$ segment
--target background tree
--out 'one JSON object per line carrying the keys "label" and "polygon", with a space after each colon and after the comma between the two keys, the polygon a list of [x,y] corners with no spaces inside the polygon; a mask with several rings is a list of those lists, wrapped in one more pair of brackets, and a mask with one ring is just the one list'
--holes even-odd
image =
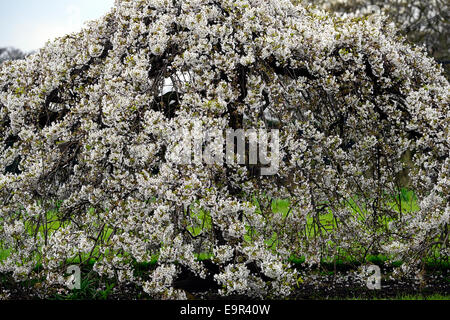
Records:
{"label": "background tree", "polygon": [[0,64],[8,60],[17,60],[25,58],[27,55],[28,54],[24,52],[19,49],[10,47],[2,47],[4,48],[0,48]]}

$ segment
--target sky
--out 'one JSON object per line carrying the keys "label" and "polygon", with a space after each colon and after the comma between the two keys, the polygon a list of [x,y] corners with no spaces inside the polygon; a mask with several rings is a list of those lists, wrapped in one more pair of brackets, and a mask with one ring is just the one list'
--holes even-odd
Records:
{"label": "sky", "polygon": [[0,0],[0,47],[15,47],[27,52],[41,48],[47,41],[63,35],[81,30],[85,22],[91,20],[99,18],[106,14],[114,4],[114,0]]}

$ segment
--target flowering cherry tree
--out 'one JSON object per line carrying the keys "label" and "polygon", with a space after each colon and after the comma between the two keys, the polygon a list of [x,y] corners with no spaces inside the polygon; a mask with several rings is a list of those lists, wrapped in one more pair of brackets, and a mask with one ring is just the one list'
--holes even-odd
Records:
{"label": "flowering cherry tree", "polygon": [[409,40],[418,45],[425,45],[429,53],[439,61],[443,63],[447,73],[447,78],[450,74],[449,63],[450,61],[449,48],[450,12],[450,5],[448,1],[444,0],[431,0],[427,1],[413,0],[319,0],[312,1],[308,0],[292,0],[297,3],[300,2],[313,5],[328,10],[332,11],[343,17],[360,17],[372,14],[383,14],[387,16],[390,21],[394,22],[401,31]]}
{"label": "flowering cherry tree", "polygon": [[[141,287],[155,298],[185,298],[185,293],[173,286],[182,269],[216,282],[220,295],[241,294],[259,297],[287,297],[298,283],[298,274],[289,262],[291,255],[302,256],[311,264],[340,253],[362,262],[371,253],[382,253],[404,262],[403,271],[411,270],[430,253],[448,254],[449,190],[449,86],[440,66],[421,49],[409,46],[383,18],[344,19],[283,0],[117,0],[114,8],[104,18],[90,22],[84,30],[55,40],[24,60],[3,63],[0,69],[0,245],[10,253],[0,264],[0,273],[11,273],[17,281],[27,278],[44,279],[45,289],[64,285],[66,265],[94,260],[95,273]],[[249,128],[280,130],[279,168],[275,175],[260,176],[259,166],[228,163],[221,165],[177,162],[180,140],[200,123],[204,131]],[[399,199],[400,189],[406,186],[415,192],[418,199],[418,210],[406,210]],[[289,199],[289,211],[282,214],[271,209],[274,199]],[[158,264],[144,275],[136,272],[136,266],[156,258]],[[216,272],[197,259],[199,254],[208,254]],[[397,178],[404,171],[408,172],[407,186]],[[412,163],[404,163],[405,153],[411,154]],[[332,215],[327,224],[322,217]]]}

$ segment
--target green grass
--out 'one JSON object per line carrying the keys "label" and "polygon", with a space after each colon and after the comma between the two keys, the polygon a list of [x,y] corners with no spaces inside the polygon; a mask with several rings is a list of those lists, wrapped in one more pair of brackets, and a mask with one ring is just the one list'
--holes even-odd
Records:
{"label": "green grass", "polygon": [[433,295],[426,296],[420,295],[407,295],[398,297],[393,300],[450,300],[450,296],[448,295],[433,294]]}
{"label": "green grass", "polygon": [[[186,222],[188,225],[187,229],[194,237],[205,231],[210,231],[212,223],[210,213],[195,205],[191,205],[189,212],[185,212],[187,217]],[[413,212],[419,209],[417,205],[417,199],[411,190],[401,189],[400,193],[397,197],[392,197],[392,202],[387,204],[393,208],[393,210],[405,212]],[[307,217],[308,236],[313,236],[318,229],[317,222],[330,228],[336,227],[336,220],[330,208],[315,218],[311,217]],[[43,236],[46,231],[49,235],[62,226],[58,218],[58,208],[61,203],[58,203],[55,210],[49,211],[46,218],[48,222],[45,227],[41,225],[38,230]],[[291,204],[289,199],[276,199],[270,202],[271,210],[273,214],[279,214],[285,218],[289,213],[291,209]],[[346,204],[353,210],[355,215],[360,215],[364,213],[364,209],[357,205],[354,199],[349,199]],[[111,234],[114,231],[106,226],[102,232],[101,240],[106,240]],[[267,246],[276,246],[277,235],[274,231],[271,238],[266,240]],[[6,248],[2,248],[0,242],[0,262],[8,256],[10,251]],[[83,262],[79,257],[89,260],[89,256],[82,255],[72,258],[70,263],[78,263]],[[256,198],[254,198],[253,203],[257,208],[257,212],[263,212]],[[252,239],[250,232],[243,239],[250,243]],[[90,208],[86,214],[95,215],[95,210]],[[29,225],[29,232],[32,234],[37,231]],[[97,247],[93,252],[93,257],[98,256]],[[208,252],[200,255],[201,256],[212,257]],[[386,219],[383,223],[388,223],[390,219]],[[366,259],[375,259],[369,255]],[[294,259],[293,262],[299,262]],[[302,259],[302,256],[297,259]],[[384,262],[387,259],[383,258]]]}
{"label": "green grass", "polygon": [[10,252],[10,249],[1,249],[0,247],[0,261],[2,261],[8,257]]}
{"label": "green grass", "polygon": [[[194,237],[205,231],[210,231],[212,223],[210,213],[197,206],[193,205],[190,209],[187,221],[189,224],[188,230]],[[89,276],[82,284],[82,290],[78,292],[74,292],[72,296],[63,298],[83,299],[83,298],[106,299],[110,293],[115,284],[112,282],[106,282],[106,289],[93,291],[93,288],[97,286],[99,282],[94,276]],[[392,202],[387,203],[393,210],[405,212],[413,212],[419,209],[417,203],[417,199],[413,192],[403,189],[396,198],[392,197]],[[326,270],[333,271],[346,270],[353,268],[361,263],[343,255],[339,257],[334,257],[323,260],[321,264]],[[273,214],[279,214],[286,217],[290,211],[291,203],[288,199],[278,199],[270,202],[270,208]],[[49,222],[46,229],[41,225],[38,230],[42,235],[46,230],[50,234],[63,225],[58,220],[58,210],[49,211],[47,219]],[[66,261],[66,265],[73,264],[79,264],[91,269],[96,260],[86,254],[72,257]],[[389,261],[388,257],[380,255],[373,255],[367,254],[366,261],[379,265],[383,265],[387,263],[393,266],[397,266],[401,265],[401,261]],[[132,262],[135,266],[136,273],[141,274],[147,272],[157,264],[158,257],[154,255],[150,262],[142,263]],[[330,210],[325,210],[319,217],[321,223],[333,227],[335,226],[335,220],[333,214]],[[425,262],[429,268],[433,269],[446,270],[450,269],[449,262],[442,261],[436,262],[431,259]],[[347,203],[356,215],[365,214],[364,209],[356,205],[355,200],[350,199]],[[305,260],[304,256],[293,256],[289,259],[298,269],[303,267]],[[2,248],[0,243],[0,264],[9,254],[10,250],[6,248]],[[196,255],[198,260],[206,260],[212,258],[212,254],[206,252]],[[113,230],[106,227],[103,231],[102,239],[108,239]],[[404,300],[419,299],[423,297],[418,295],[416,296],[410,296],[398,297]],[[276,242],[277,235],[274,233],[271,239],[267,240],[267,244]],[[307,224],[314,228],[314,222],[312,217],[308,217]],[[422,298],[431,299],[429,297],[446,299],[449,297],[436,295],[434,296],[428,296]],[[89,209],[87,214],[95,215],[95,209]],[[255,198],[254,203],[261,211],[258,201]],[[251,241],[251,237],[247,234],[245,241]],[[93,256],[98,256],[95,248]],[[110,254],[116,255],[116,253],[111,252]],[[31,233],[36,230],[30,230]]]}
{"label": "green grass", "polygon": [[336,299],[339,300],[450,300],[450,296],[448,295],[435,294],[427,295],[418,294],[416,295],[401,295],[393,297],[385,298],[379,298],[375,296],[376,297],[369,298],[351,297],[342,299],[342,298]]}

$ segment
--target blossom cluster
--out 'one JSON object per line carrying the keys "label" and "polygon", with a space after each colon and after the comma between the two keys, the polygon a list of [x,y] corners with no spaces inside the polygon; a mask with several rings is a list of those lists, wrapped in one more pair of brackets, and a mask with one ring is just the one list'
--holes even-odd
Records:
{"label": "blossom cluster", "polygon": [[439,61],[444,63],[447,77],[450,75],[450,70],[448,64],[450,57],[448,48],[450,35],[449,36],[450,24],[449,16],[450,8],[450,3],[445,0],[430,0],[426,1],[414,0],[306,0],[291,0],[296,3],[300,2],[312,6],[334,12],[342,17],[351,18],[361,18],[372,14],[384,15],[400,29],[402,35],[412,42],[418,45],[424,45],[429,53]]}

